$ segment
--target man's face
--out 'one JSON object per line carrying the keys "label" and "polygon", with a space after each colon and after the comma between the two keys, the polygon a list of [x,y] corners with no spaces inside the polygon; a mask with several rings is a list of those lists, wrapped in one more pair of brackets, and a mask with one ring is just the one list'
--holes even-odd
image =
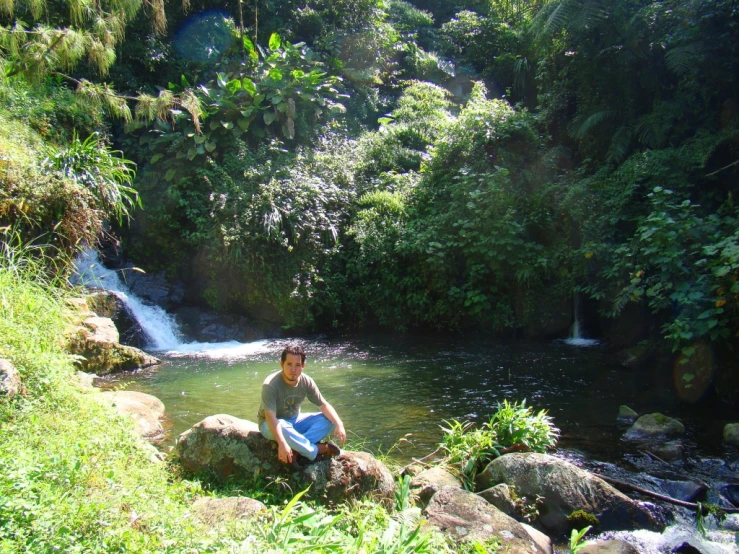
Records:
{"label": "man's face", "polygon": [[282,375],[284,382],[290,386],[295,387],[304,368],[304,364],[301,360],[301,356],[294,354],[287,354],[285,360],[281,361]]}

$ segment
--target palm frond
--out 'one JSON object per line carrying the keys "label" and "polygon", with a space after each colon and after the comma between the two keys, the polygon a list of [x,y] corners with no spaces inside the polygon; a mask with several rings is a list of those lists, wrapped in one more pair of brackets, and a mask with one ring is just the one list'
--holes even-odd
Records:
{"label": "palm frond", "polygon": [[665,57],[666,64],[669,70],[679,75],[684,75],[693,72],[696,68],[700,59],[700,54],[702,50],[702,43],[692,43],[683,46],[679,46],[672,48],[666,52]]}
{"label": "palm frond", "polygon": [[623,160],[629,152],[633,135],[633,128],[629,125],[622,125],[614,134],[605,160],[610,163],[617,163]]}
{"label": "palm frond", "polygon": [[576,118],[571,125],[571,133],[574,138],[581,139],[591,131],[595,126],[608,119],[615,117],[617,115],[617,111],[607,108],[590,113],[589,115]]}

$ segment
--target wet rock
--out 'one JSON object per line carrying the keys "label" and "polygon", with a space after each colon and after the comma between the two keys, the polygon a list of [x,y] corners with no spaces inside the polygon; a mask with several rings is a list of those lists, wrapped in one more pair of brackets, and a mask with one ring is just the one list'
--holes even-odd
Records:
{"label": "wet rock", "polygon": [[191,307],[181,307],[175,311],[175,317],[183,332],[188,336],[199,342],[224,342],[228,341],[249,342],[262,339],[278,337],[282,335],[281,329],[275,326],[252,320],[243,316],[237,316],[230,314],[220,314]]}
{"label": "wet rock", "polygon": [[136,433],[148,441],[156,443],[164,439],[165,435],[161,420],[165,412],[164,404],[158,398],[144,393],[132,391],[111,391],[104,392],[100,395],[103,402],[115,408],[119,414],[133,419]]}
{"label": "wet rock", "polygon": [[225,523],[229,521],[253,517],[262,512],[267,510],[266,506],[257,500],[246,497],[233,497],[219,498],[201,497],[194,502],[191,507],[192,514],[200,521],[205,524],[210,526],[221,523]]}
{"label": "wet rock", "polygon": [[102,290],[98,290],[87,297],[87,302],[93,312],[98,316],[112,319],[119,333],[120,337],[118,342],[122,344],[139,348],[146,347],[148,340],[147,335],[121,298],[111,291]]}
{"label": "wet rock", "polygon": [[739,532],[739,514],[728,514],[723,521],[719,523],[720,528],[727,531]]}
{"label": "wet rock", "polygon": [[704,554],[702,550],[686,541],[671,550],[672,554]]}
{"label": "wet rock", "polygon": [[621,405],[617,417],[617,422],[620,424],[627,424],[631,425],[637,420],[639,416],[637,412],[627,406]]}
{"label": "wet rock", "polygon": [[691,502],[695,500],[700,495],[706,491],[707,487],[703,484],[696,483],[691,481],[687,481],[665,480],[657,479],[659,486],[663,493],[673,498],[684,501]]}
{"label": "wet rock", "polygon": [[12,398],[17,395],[23,393],[23,387],[20,375],[18,371],[9,360],[4,359],[0,359],[0,397]]}
{"label": "wet rock", "polygon": [[223,481],[229,477],[251,479],[261,475],[280,476],[293,480],[298,487],[311,485],[310,496],[328,503],[335,503],[372,494],[380,502],[389,503],[394,500],[395,485],[392,475],[384,465],[369,454],[343,451],[339,457],[305,463],[296,469],[277,460],[277,443],[263,438],[256,423],[224,414],[209,416],[180,435],[176,445],[182,465],[191,472],[207,471]]}
{"label": "wet rock", "polygon": [[640,554],[639,550],[628,542],[620,540],[605,540],[607,541],[587,542],[578,552],[578,554]]}
{"label": "wet rock", "polygon": [[424,513],[430,523],[459,541],[469,541],[474,540],[483,541],[496,537],[502,542],[502,551],[512,554],[543,554],[548,551],[541,548],[531,537],[523,526],[475,494],[456,487],[442,487],[432,498]]}
{"label": "wet rock", "polygon": [[630,441],[652,441],[670,439],[680,437],[684,435],[685,431],[684,425],[677,419],[671,418],[658,413],[642,415],[629,429],[624,436],[624,439]]}
{"label": "wet rock", "polygon": [[513,500],[510,487],[507,484],[501,483],[478,493],[478,495],[507,515],[515,519],[519,518],[514,500]]}
{"label": "wet rock", "polygon": [[545,454],[527,453],[515,453],[502,456],[492,461],[477,478],[478,488],[488,488],[500,482],[515,486],[517,495],[534,498],[538,495],[544,499],[536,521],[544,530],[556,533],[566,533],[570,528],[567,518],[573,511],[582,510],[597,517],[600,523],[599,530],[631,530],[635,529],[662,530],[665,524],[657,521],[646,507],[632,500],[596,476],[565,461]]}
{"label": "wet rock", "polygon": [[90,391],[95,389],[94,384],[94,379],[98,377],[94,374],[86,373],[78,370],[75,374],[79,387],[83,390]]}
{"label": "wet rock", "polygon": [[119,344],[119,337],[117,329],[110,318],[106,318],[94,316],[85,319],[83,327],[79,327],[77,333],[70,339],[69,348],[71,353],[84,357],[80,362],[80,366],[83,371],[99,374],[104,374],[146,368],[159,364],[161,361],[136,348]]}
{"label": "wet rock", "polygon": [[739,446],[739,423],[730,423],[725,425],[723,432],[723,443],[734,446]]}
{"label": "wet rock", "polygon": [[168,282],[164,270],[153,273],[144,273],[132,264],[127,264],[120,270],[121,278],[127,285],[132,293],[144,300],[160,306],[168,311],[172,311],[180,305],[185,295],[185,287],[181,281]]}
{"label": "wet rock", "polygon": [[423,504],[427,504],[433,495],[444,486],[449,486],[463,488],[460,480],[448,471],[440,467],[433,467],[423,471],[413,478],[410,484],[411,489],[416,494]]}

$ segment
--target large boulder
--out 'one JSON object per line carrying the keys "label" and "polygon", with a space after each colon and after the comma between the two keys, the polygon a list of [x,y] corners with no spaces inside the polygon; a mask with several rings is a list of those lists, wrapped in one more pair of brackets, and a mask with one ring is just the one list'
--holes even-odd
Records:
{"label": "large boulder", "polygon": [[89,307],[97,316],[109,318],[113,321],[119,333],[120,337],[118,341],[122,344],[139,348],[146,346],[147,342],[147,336],[142,327],[135,318],[126,304],[116,293],[105,290],[95,290],[86,297],[86,302]]}
{"label": "large boulder", "polygon": [[432,496],[444,486],[450,486],[462,489],[461,481],[448,471],[440,467],[432,467],[423,471],[414,477],[410,483],[410,488],[424,504],[427,504]]}
{"label": "large boulder", "polygon": [[513,453],[494,459],[477,478],[477,488],[485,489],[501,483],[515,486],[517,495],[534,498],[538,495],[543,498],[537,522],[546,532],[565,533],[571,529],[567,517],[575,511],[581,510],[598,517],[600,530],[631,530],[635,529],[662,530],[665,526],[655,518],[646,507],[632,500],[596,476],[565,461],[549,455],[533,453]]}
{"label": "large boulder", "polygon": [[254,517],[260,513],[267,510],[265,505],[257,500],[246,497],[230,497],[220,498],[202,497],[195,500],[191,507],[191,512],[198,520],[207,525],[212,526],[216,524],[226,523],[230,521]]}
{"label": "large boulder", "polygon": [[70,349],[72,353],[81,356],[80,366],[83,371],[99,374],[105,374],[123,371],[128,371],[150,367],[159,364],[160,360],[136,348],[119,344],[119,334],[112,320],[108,318],[93,316],[85,319],[82,327],[78,328],[77,333],[70,339]]}
{"label": "large boulder", "polygon": [[161,422],[165,412],[164,404],[157,398],[144,392],[125,391],[115,391],[103,392],[100,396],[103,402],[114,407],[119,414],[133,419],[136,433],[152,443],[161,442],[165,437],[165,432]]}
{"label": "large boulder", "polygon": [[4,397],[11,398],[23,392],[23,388],[20,375],[16,368],[7,359],[0,359],[0,397]]}
{"label": "large boulder", "polygon": [[591,541],[586,542],[578,552],[580,554],[640,554],[639,550],[628,542],[620,540],[604,540],[606,541],[589,542]]}
{"label": "large boulder", "polygon": [[516,508],[516,504],[510,487],[504,483],[500,483],[490,488],[480,491],[478,494],[488,502],[507,515],[516,519],[520,517]]}
{"label": "large boulder", "polygon": [[209,416],[180,435],[177,446],[182,465],[191,472],[206,471],[222,480],[232,476],[250,479],[262,474],[285,477],[297,482],[298,487],[311,485],[309,495],[328,503],[336,503],[347,499],[373,495],[378,501],[390,502],[394,499],[395,485],[391,474],[385,466],[369,454],[344,451],[340,456],[308,463],[297,468],[278,462],[276,442],[263,438],[256,423],[224,414]]}
{"label": "large boulder", "polygon": [[515,520],[506,515],[477,495],[456,487],[448,486],[440,489],[431,499],[424,513],[430,523],[459,541],[483,541],[497,537],[503,545],[501,550],[510,554],[549,554],[533,540],[525,528]]}

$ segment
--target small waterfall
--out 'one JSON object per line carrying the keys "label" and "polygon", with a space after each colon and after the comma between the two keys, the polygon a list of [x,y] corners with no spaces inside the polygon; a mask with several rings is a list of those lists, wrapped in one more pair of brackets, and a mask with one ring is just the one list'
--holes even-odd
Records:
{"label": "small waterfall", "polygon": [[127,286],[123,283],[116,271],[105,268],[96,252],[92,250],[86,250],[79,255],[75,262],[75,270],[70,280],[73,284],[77,284],[104,289],[113,293],[126,305],[132,315],[143,329],[149,340],[152,350],[163,351],[176,349],[181,343],[179,329],[171,316],[159,306],[144,304],[141,300],[131,293]]}
{"label": "small waterfall", "polygon": [[579,295],[576,293],[573,298],[573,303],[574,321],[571,328],[570,338],[566,338],[564,342],[569,345],[583,347],[593,346],[599,344],[599,340],[586,338],[583,335],[581,328]]}
{"label": "small waterfall", "polygon": [[159,306],[146,304],[133,294],[121,279],[118,272],[105,268],[94,250],[86,250],[79,255],[75,262],[75,270],[69,281],[74,284],[104,289],[114,294],[125,304],[133,318],[137,321],[147,336],[152,351],[162,352],[175,357],[184,356],[203,357],[226,360],[234,360],[265,353],[272,353],[283,347],[279,342],[268,340],[261,340],[248,343],[233,341],[214,343],[184,342],[177,325],[172,316]]}

